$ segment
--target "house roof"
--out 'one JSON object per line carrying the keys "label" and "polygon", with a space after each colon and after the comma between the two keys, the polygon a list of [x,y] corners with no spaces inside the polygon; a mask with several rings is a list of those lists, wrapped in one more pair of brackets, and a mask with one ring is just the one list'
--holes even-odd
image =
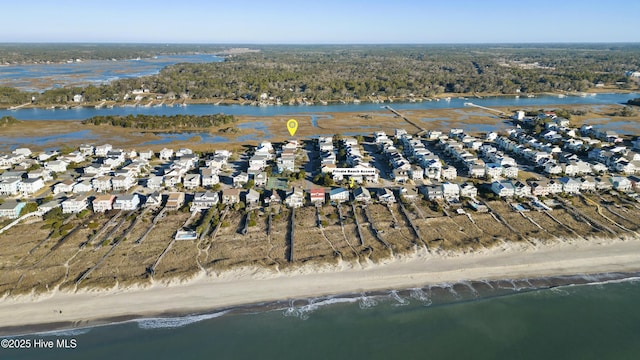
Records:
{"label": "house roof", "polygon": [[330,190],[330,195],[335,195],[340,194],[344,192],[348,192],[349,191],[343,188],[335,188]]}
{"label": "house roof", "polygon": [[94,199],[93,201],[95,202],[106,201],[113,201],[115,197],[114,195],[106,194],[102,195],[97,195]]}

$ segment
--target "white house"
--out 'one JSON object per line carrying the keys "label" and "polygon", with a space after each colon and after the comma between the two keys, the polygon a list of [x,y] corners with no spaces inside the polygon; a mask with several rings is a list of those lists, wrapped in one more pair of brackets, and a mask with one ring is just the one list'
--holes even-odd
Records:
{"label": "white house", "polygon": [[190,210],[192,211],[199,211],[210,208],[217,205],[219,202],[220,195],[216,192],[212,192],[209,191],[205,192],[195,192],[194,196]]}
{"label": "white house", "polygon": [[357,187],[353,192],[355,201],[362,202],[370,202],[371,200],[371,196],[370,191],[363,187]]}
{"label": "white house", "polygon": [[56,160],[52,161],[46,162],[44,166],[46,170],[50,171],[51,172],[55,172],[59,173],[64,172],[67,170],[68,163],[64,161],[60,160]]}
{"label": "white house", "polygon": [[550,194],[557,194],[563,192],[563,183],[557,180],[553,179],[554,180],[549,180],[547,184],[548,192]]}
{"label": "white house", "polygon": [[450,201],[455,200],[455,201],[459,200],[460,192],[460,188],[458,184],[448,183],[444,183],[440,186],[442,187],[442,192],[443,196],[445,199]]}
{"label": "white house", "polygon": [[304,204],[304,194],[302,189],[297,187],[293,187],[288,193],[285,199],[285,204],[289,207],[294,208],[298,208],[303,206]]}
{"label": "white house", "polygon": [[609,179],[609,180],[614,189],[615,189],[619,191],[626,192],[631,191],[632,187],[632,183],[631,182],[628,178],[620,176],[614,176],[610,178]]}
{"label": "white house", "polygon": [[90,180],[84,180],[76,183],[73,186],[72,192],[75,193],[84,193],[92,191],[92,187],[91,182]]}
{"label": "white house", "polygon": [[174,152],[173,149],[170,149],[164,148],[160,151],[159,156],[159,158],[162,160],[171,160],[173,156]]}
{"label": "white house", "polygon": [[9,195],[9,196],[18,194],[20,187],[21,180],[17,179],[2,179],[4,180],[0,180],[0,195]]}
{"label": "white house", "polygon": [[531,191],[531,187],[527,184],[523,182],[519,181],[516,181],[512,183],[514,188],[514,195],[523,197],[527,196],[531,196],[532,192]]}
{"label": "white house", "polygon": [[493,180],[497,179],[501,177],[503,172],[503,167],[498,163],[486,163],[485,166],[485,173],[489,178]]}
{"label": "white house", "polygon": [[92,202],[93,210],[95,212],[103,212],[107,211],[112,210],[115,197],[114,195],[106,194],[104,195],[100,195],[96,196]]}
{"label": "white house", "polygon": [[494,181],[491,185],[491,190],[496,194],[501,197],[507,197],[514,196],[515,194],[515,189],[513,185],[510,181]]}
{"label": "white house", "polygon": [[73,187],[75,183],[73,180],[65,180],[63,181],[58,183],[54,185],[53,190],[54,195],[56,195],[62,193],[69,193],[73,191]]}
{"label": "white house", "polygon": [[88,207],[88,201],[87,196],[82,195],[67,199],[62,202],[62,213],[78,213],[84,210]]}
{"label": "white house", "polygon": [[61,207],[61,201],[59,200],[53,200],[48,202],[47,202],[38,206],[38,210],[37,211],[38,213],[43,215],[50,211],[51,210],[58,207]]}
{"label": "white house", "polygon": [[195,188],[200,186],[200,178],[201,180],[200,174],[186,174],[183,181],[184,188],[189,189],[195,189]]}
{"label": "white house", "polygon": [[542,181],[532,181],[529,186],[530,186],[532,195],[535,196],[547,196],[549,193],[548,182]]}
{"label": "white house", "polygon": [[156,207],[161,205],[162,203],[162,195],[157,192],[153,192],[155,193],[149,194],[146,198],[146,200],[144,206],[147,207]]}
{"label": "white house", "polygon": [[21,181],[18,186],[21,193],[25,196],[27,196],[36,192],[44,187],[44,182],[42,178],[28,178]]}
{"label": "white house", "polygon": [[11,219],[16,219],[19,217],[20,213],[26,204],[25,202],[19,202],[11,200],[0,204],[0,218],[5,217]]}
{"label": "white house", "polygon": [[94,150],[94,153],[96,157],[106,157],[108,152],[112,150],[113,149],[112,145],[108,144],[104,144],[102,145],[96,146]]}
{"label": "white house", "polygon": [[113,207],[114,209],[123,210],[129,210],[127,211],[135,210],[139,207],[140,203],[140,198],[138,194],[125,194],[123,195],[119,195],[115,200]]}
{"label": "white house", "polygon": [[208,187],[219,183],[220,181],[219,176],[218,174],[219,170],[211,167],[206,167],[208,168],[201,168],[200,170],[202,186],[204,187]]}
{"label": "white house", "polygon": [[460,185],[460,197],[465,197],[470,198],[472,199],[477,197],[478,191],[474,184],[472,183],[464,183]]}
{"label": "white house", "polygon": [[28,172],[27,177],[30,178],[42,178],[44,182],[52,180],[52,176],[51,176],[50,172],[44,169],[38,169]]}
{"label": "white house", "polygon": [[557,180],[562,184],[562,190],[564,193],[571,194],[576,194],[580,192],[581,184],[582,186],[581,182],[573,178],[567,177],[562,177]]}
{"label": "white house", "polygon": [[506,178],[510,179],[514,179],[518,177],[519,170],[517,166],[515,166],[507,165],[503,167],[503,170],[502,175]]}
{"label": "white house", "polygon": [[249,189],[245,194],[245,203],[247,208],[254,208],[258,206],[260,202],[260,193],[253,189]]}
{"label": "white house", "polygon": [[112,190],[111,176],[100,176],[102,177],[95,178],[91,181],[94,191],[99,192],[107,192]]}
{"label": "white house", "polygon": [[583,191],[595,191],[596,189],[596,182],[594,178],[592,177],[587,176],[580,179],[581,185],[580,190]]}
{"label": "white house", "polygon": [[147,150],[145,151],[141,151],[139,154],[140,159],[149,160],[154,157],[154,152],[151,150]]}
{"label": "white house", "polygon": [[422,193],[427,200],[434,201],[442,200],[444,199],[443,190],[441,185],[427,185],[429,186],[424,186],[419,188],[420,193]]}
{"label": "white house", "polygon": [[254,185],[258,187],[266,186],[268,178],[267,173],[265,172],[260,172],[254,175]]}
{"label": "white house", "polygon": [[233,183],[234,187],[240,187],[247,183],[249,179],[248,178],[248,174],[244,172],[242,172],[237,175],[233,177]]}
{"label": "white house", "polygon": [[295,169],[295,154],[282,154],[277,160],[277,164],[278,172],[289,171],[294,171]]}
{"label": "white house", "polygon": [[226,205],[232,205],[240,202],[240,190],[238,189],[224,189],[222,192],[222,203]]}
{"label": "white house", "polygon": [[276,205],[274,204],[279,204],[282,202],[280,196],[276,190],[266,190],[264,193],[264,197],[263,199],[265,206]]}
{"label": "white house", "polygon": [[379,189],[378,196],[377,195],[378,200],[382,203],[395,203],[396,199],[393,193],[390,189],[386,188],[381,188],[383,189]]}
{"label": "white house", "polygon": [[340,202],[348,201],[349,199],[349,191],[343,188],[333,188],[335,189],[331,189],[329,195],[330,201],[341,203]]}

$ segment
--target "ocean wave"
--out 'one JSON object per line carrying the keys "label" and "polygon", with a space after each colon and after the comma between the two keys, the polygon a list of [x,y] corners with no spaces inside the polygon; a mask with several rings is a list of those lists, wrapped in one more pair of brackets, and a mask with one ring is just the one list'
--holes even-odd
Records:
{"label": "ocean wave", "polygon": [[410,302],[407,299],[400,296],[397,290],[392,290],[389,294],[390,298],[396,302],[391,305],[396,306],[404,306],[409,305]]}
{"label": "ocean wave", "polygon": [[431,306],[433,302],[429,296],[425,293],[423,289],[419,288],[413,288],[415,289],[410,289],[410,297],[420,302],[425,306]]}
{"label": "ocean wave", "polygon": [[320,308],[326,306],[342,303],[354,303],[360,300],[354,297],[339,297],[335,298],[331,297],[329,298],[313,298],[307,299],[307,304],[300,306],[295,306],[295,300],[291,300],[288,308],[283,311],[283,315],[286,317],[296,317],[306,321],[309,318],[310,314],[316,311]]}
{"label": "ocean wave", "polygon": [[46,336],[69,337],[73,337],[89,333],[93,327],[85,327],[87,328],[82,328],[62,330],[57,330],[42,332],[35,333],[35,335],[42,336]]}
{"label": "ocean wave", "polygon": [[378,302],[372,297],[368,296],[364,293],[362,293],[362,295],[358,300],[359,307],[363,310],[370,309],[378,305]]}
{"label": "ocean wave", "polygon": [[219,317],[228,313],[230,310],[223,311],[209,314],[195,315],[191,315],[182,317],[158,318],[151,318],[134,320],[137,324],[139,328],[144,329],[178,328],[195,323]]}

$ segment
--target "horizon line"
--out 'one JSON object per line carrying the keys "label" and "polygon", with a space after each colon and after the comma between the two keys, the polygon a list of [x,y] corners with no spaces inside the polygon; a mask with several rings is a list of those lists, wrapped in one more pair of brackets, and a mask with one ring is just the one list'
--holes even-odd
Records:
{"label": "horizon line", "polygon": [[122,41],[23,41],[0,41],[0,45],[44,45],[42,44],[61,45],[225,45],[223,46],[236,45],[272,46],[293,45],[301,46],[326,45],[350,46],[361,45],[537,45],[541,44],[548,45],[595,44],[601,45],[608,44],[624,44],[629,45],[640,44],[640,41],[535,41],[513,42],[382,42],[378,43],[374,42],[315,42],[311,43],[297,42],[158,42],[142,41],[138,42]]}

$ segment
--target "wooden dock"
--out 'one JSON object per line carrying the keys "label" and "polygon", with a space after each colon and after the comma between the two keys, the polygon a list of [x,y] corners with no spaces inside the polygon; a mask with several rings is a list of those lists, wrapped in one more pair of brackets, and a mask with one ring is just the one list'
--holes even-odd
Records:
{"label": "wooden dock", "polygon": [[385,105],[383,107],[404,120],[421,131],[417,134],[420,135],[427,132],[427,130],[418,124],[414,122],[401,113],[391,107],[392,106]]}
{"label": "wooden dock", "polygon": [[505,114],[503,111],[482,106],[470,102],[466,102],[465,101],[464,106],[474,107],[489,111],[494,112],[500,115],[501,116],[505,116]]}

